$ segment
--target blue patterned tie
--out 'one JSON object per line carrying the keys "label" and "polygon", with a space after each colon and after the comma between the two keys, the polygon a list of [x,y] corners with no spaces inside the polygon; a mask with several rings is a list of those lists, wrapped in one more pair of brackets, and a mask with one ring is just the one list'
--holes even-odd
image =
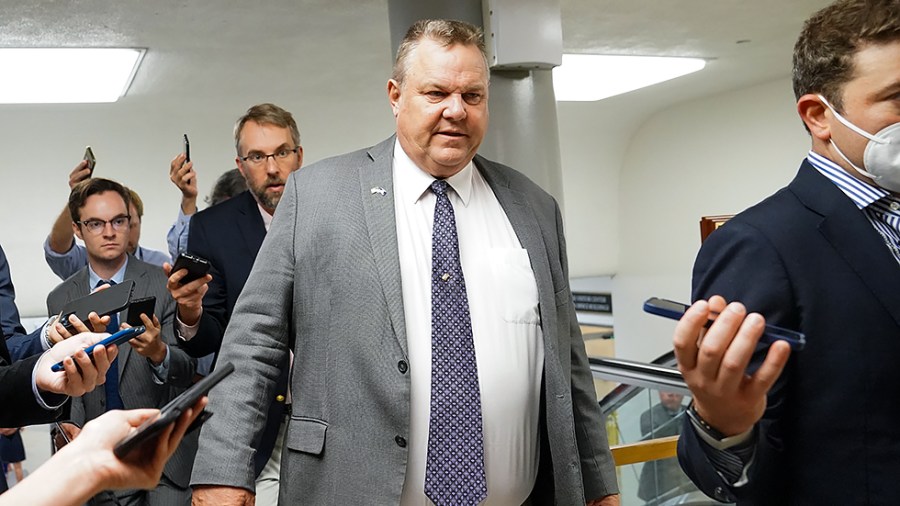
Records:
{"label": "blue patterned tie", "polygon": [[[112,362],[106,374],[106,380],[104,386],[106,397],[106,410],[124,409],[124,404],[119,391],[118,362],[118,356]],[[119,329],[118,313],[110,314],[110,321],[107,326],[106,331],[111,334],[116,333]],[[98,288],[104,284],[115,285],[116,281],[111,281],[100,280],[97,285]]]}
{"label": "blue patterned tie", "polygon": [[480,393],[471,322],[464,278],[460,262],[457,232],[453,208],[448,198],[446,181],[436,179],[431,187],[437,198],[435,207],[432,246],[432,361],[430,417],[424,492],[437,506],[450,505],[478,505],[487,495],[484,461],[484,451]]}

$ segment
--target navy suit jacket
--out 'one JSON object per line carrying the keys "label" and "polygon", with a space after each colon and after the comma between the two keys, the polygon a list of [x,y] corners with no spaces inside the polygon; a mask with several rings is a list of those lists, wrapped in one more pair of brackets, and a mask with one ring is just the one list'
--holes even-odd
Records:
{"label": "navy suit jacket", "polygon": [[[249,191],[245,191],[228,200],[197,213],[191,220],[188,243],[191,253],[210,261],[212,279],[203,301],[203,312],[197,333],[190,341],[182,342],[181,346],[191,355],[198,358],[213,353],[217,353],[236,302],[244,287],[266,234],[266,230],[257,202]],[[271,455],[283,416],[289,369],[286,362],[282,368],[282,375],[276,394],[271,401],[266,429],[256,447],[255,468],[258,475]]]}
{"label": "navy suit jacket", "polygon": [[[872,225],[851,200],[806,161],[793,181],[785,188],[729,221],[706,240],[698,256],[693,271],[693,299],[707,298],[715,293],[744,303],[750,311],[760,312],[771,324],[804,332],[808,340],[804,350],[792,353],[788,365],[768,397],[768,405],[762,420],[757,424],[756,453],[746,486],[731,488],[712,469],[688,420],[679,443],[679,457],[686,472],[704,492],[719,499],[737,500],[738,504],[896,504],[900,497],[900,392],[900,266]],[[758,351],[753,363],[760,364],[766,349]]]}

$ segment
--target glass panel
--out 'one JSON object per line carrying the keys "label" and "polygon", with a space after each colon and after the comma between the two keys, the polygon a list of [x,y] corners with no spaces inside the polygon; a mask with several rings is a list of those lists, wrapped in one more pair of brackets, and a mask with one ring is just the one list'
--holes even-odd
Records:
{"label": "glass panel", "polygon": [[[610,414],[606,420],[611,445],[626,444],[680,434],[685,410],[690,400],[689,396],[648,389],[643,389]],[[617,467],[623,506],[644,505],[662,506],[685,505],[717,505],[722,504],[701,493],[683,473],[675,457],[666,459]]]}

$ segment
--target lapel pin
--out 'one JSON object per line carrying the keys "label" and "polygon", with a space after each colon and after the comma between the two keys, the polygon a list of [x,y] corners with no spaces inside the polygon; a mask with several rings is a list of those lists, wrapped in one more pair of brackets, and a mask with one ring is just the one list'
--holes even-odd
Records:
{"label": "lapel pin", "polygon": [[379,186],[380,187],[375,187],[371,188],[370,193],[372,194],[376,194],[376,193],[382,196],[386,196],[387,192],[384,188]]}

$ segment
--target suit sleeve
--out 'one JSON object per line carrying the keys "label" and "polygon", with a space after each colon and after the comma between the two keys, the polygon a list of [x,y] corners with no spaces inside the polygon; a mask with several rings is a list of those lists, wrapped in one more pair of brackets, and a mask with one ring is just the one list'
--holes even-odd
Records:
{"label": "suit sleeve", "polygon": [[207,238],[206,224],[203,220],[194,218],[191,222],[188,234],[188,242],[192,253],[210,261],[210,274],[212,278],[208,285],[208,290],[203,299],[203,309],[197,332],[191,340],[179,342],[179,346],[191,356],[199,358],[219,351],[227,323],[230,316],[227,312],[227,291],[224,277],[216,264],[217,254],[211,247]]}
{"label": "suit sleeve", "polygon": [[2,333],[7,337],[25,334],[25,330],[21,324],[18,310],[15,304],[15,292],[8,263],[4,252],[0,246],[0,328],[2,328]]}
{"label": "suit sleeve", "polygon": [[35,356],[10,365],[0,358],[0,402],[0,406],[4,406],[0,413],[0,427],[13,427],[36,424],[47,423],[54,420],[60,414],[59,410],[50,411],[42,408],[35,398],[32,386],[32,372],[40,356]]}
{"label": "suit sleeve", "polygon": [[267,420],[267,414],[289,350],[290,319],[293,309],[293,299],[297,202],[296,176],[292,175],[288,180],[282,200],[250,275],[236,305],[221,347],[218,363],[234,363],[236,370],[223,380],[210,394],[210,410],[216,413],[201,431],[200,446],[193,468],[192,485],[224,485],[255,490],[254,441],[259,441]]}
{"label": "suit sleeve", "polygon": [[[721,295],[728,301],[741,301],[749,310],[763,314],[768,323],[795,329],[800,324],[789,317],[794,307],[794,298],[783,262],[775,248],[761,232],[748,223],[733,220],[709,236],[702,247],[694,265],[692,286],[692,300],[707,299],[713,295]],[[756,451],[755,462],[765,461],[767,465],[751,465],[748,474],[748,483],[740,487],[733,487],[720,476],[705,452],[709,450],[696,434],[690,421],[686,416],[678,446],[679,460],[685,472],[704,493],[720,500],[734,501],[753,496],[754,482],[772,482],[770,477],[778,476],[783,471],[778,464],[784,460],[778,456],[782,447],[775,421],[783,409],[784,388],[791,370],[788,366],[769,393],[766,412],[757,426]],[[761,346],[755,354],[747,371],[757,369],[764,359],[767,348]]]}
{"label": "suit sleeve", "polygon": [[566,304],[557,307],[563,309],[558,316],[562,320],[568,321],[571,355],[571,391],[573,403],[574,419],[585,497],[589,501],[618,493],[617,478],[615,464],[610,453],[605,421],[596,397],[596,392],[585,349],[584,342],[576,316],[568,283],[568,272],[566,248],[561,215],[557,204],[555,210],[560,256],[565,286],[561,293],[557,293],[557,302],[560,296],[567,297]]}

